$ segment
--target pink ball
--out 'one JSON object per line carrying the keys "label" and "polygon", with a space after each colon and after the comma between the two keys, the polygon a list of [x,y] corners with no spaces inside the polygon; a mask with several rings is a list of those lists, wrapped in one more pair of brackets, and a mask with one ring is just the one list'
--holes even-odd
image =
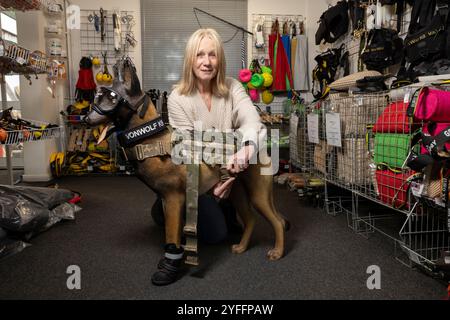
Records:
{"label": "pink ball", "polygon": [[239,73],[239,80],[242,82],[246,83],[250,81],[252,77],[252,72],[248,69],[241,69]]}
{"label": "pink ball", "polygon": [[249,94],[250,98],[253,102],[258,102],[259,100],[259,94],[258,90],[254,89],[250,89],[252,90],[249,90]]}

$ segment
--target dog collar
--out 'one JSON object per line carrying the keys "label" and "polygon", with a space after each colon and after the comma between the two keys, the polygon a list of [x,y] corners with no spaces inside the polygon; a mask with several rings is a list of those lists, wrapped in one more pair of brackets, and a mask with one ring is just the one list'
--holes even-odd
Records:
{"label": "dog collar", "polygon": [[128,130],[121,132],[118,136],[119,141],[122,147],[128,147],[143,139],[147,138],[156,134],[164,130],[166,127],[162,118],[159,117],[138,127]]}

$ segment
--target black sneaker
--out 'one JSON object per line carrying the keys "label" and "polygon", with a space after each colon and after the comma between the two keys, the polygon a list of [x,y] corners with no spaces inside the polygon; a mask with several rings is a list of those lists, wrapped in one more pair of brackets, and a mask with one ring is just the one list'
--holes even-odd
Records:
{"label": "black sneaker", "polygon": [[184,249],[182,248],[177,248],[175,244],[167,244],[165,247],[165,254],[164,258],[159,261],[158,266],[158,270],[153,275],[151,280],[154,285],[159,286],[163,286],[168,285],[178,280],[181,274],[181,267],[183,259]]}

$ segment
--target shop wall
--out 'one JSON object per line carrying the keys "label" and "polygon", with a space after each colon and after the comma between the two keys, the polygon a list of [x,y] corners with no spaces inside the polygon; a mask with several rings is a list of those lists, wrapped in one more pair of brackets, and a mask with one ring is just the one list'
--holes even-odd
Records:
{"label": "shop wall", "polygon": [[[101,6],[105,10],[120,10],[133,11],[133,14],[136,24],[133,29],[137,44],[133,51],[130,55],[135,64],[139,78],[142,79],[142,57],[141,50],[142,52],[141,39],[141,25],[140,4],[140,0],[129,0],[125,1],[121,0],[70,0],[71,4],[80,6],[80,9],[93,10],[98,12]],[[73,76],[72,82],[75,84],[78,76],[78,64],[81,58],[81,54],[79,50],[77,50],[80,36],[79,31],[74,30],[71,32],[72,54],[72,67],[75,72],[72,72]]]}
{"label": "shop wall", "polygon": [[[67,82],[63,81],[58,83],[55,88],[51,88],[46,75],[39,75],[38,79],[31,75],[32,84],[23,76],[20,77],[20,101],[22,117],[28,119],[59,124],[60,122],[59,111],[64,102],[64,98],[67,93]],[[47,140],[24,143],[24,169],[23,181],[47,181],[51,179],[51,175],[49,167],[49,158],[51,153],[57,151],[60,140],[56,139]],[[30,50],[39,50],[46,53],[46,45],[45,26],[47,25],[46,18],[42,11],[36,11],[32,12],[16,12],[17,21],[18,39],[19,44]]]}
{"label": "shop wall", "polygon": [[[247,30],[253,32],[252,19],[252,14],[265,14],[284,15],[282,14],[291,15],[303,15],[306,19],[306,25],[309,21],[307,13],[307,6],[308,0],[285,0],[281,1],[261,0],[248,0],[248,21]],[[251,63],[253,44],[252,38],[250,35],[248,38],[248,62]]]}
{"label": "shop wall", "polygon": [[[319,26],[318,22],[321,15],[329,6],[337,3],[337,0],[315,0],[313,1],[304,1],[307,3],[306,8],[308,22],[306,27],[306,31],[308,38],[308,50],[309,68],[310,78],[312,71],[316,65],[314,57],[321,53],[325,48],[321,48],[315,44],[315,34]],[[308,93],[306,100],[308,101],[312,101],[313,97],[311,93]],[[312,78],[309,79],[312,81]]]}
{"label": "shop wall", "polygon": [[[248,30],[252,31],[252,14],[299,15],[303,15],[305,23],[306,31],[308,38],[308,48],[309,72],[310,74],[315,65],[314,57],[320,52],[320,48],[315,45],[315,33],[318,26],[317,22],[322,14],[328,7],[330,4],[338,2],[335,0],[284,0],[280,1],[264,0],[248,0]],[[252,41],[252,37],[249,37],[248,42],[248,61],[251,62],[253,44]],[[307,94],[307,100],[311,100],[313,95]]]}

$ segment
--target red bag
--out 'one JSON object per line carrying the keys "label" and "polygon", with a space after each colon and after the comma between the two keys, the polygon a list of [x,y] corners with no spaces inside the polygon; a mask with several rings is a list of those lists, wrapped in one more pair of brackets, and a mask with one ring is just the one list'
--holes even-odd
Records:
{"label": "red bag", "polygon": [[401,101],[389,104],[377,120],[373,128],[373,133],[396,133],[407,134],[411,132],[412,126],[417,126],[417,124],[412,124],[409,117],[407,116],[407,112],[408,104]]}
{"label": "red bag", "polygon": [[404,207],[409,208],[408,197],[408,191],[410,184],[408,180],[411,174],[401,173],[396,173],[390,170],[376,170],[376,177],[377,185],[379,196],[382,202],[387,204],[395,208],[399,208]]}

